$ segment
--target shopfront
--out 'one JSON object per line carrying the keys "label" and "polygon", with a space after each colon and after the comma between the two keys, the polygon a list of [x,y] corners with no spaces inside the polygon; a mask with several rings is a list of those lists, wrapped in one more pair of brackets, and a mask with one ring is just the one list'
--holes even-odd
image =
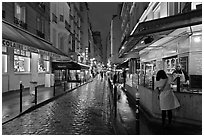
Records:
{"label": "shopfront", "polygon": [[91,68],[87,65],[79,63],[72,61],[55,61],[53,62],[52,63],[52,72],[55,76],[55,81],[58,82],[62,81],[73,82],[81,82],[87,80],[88,80],[89,76],[89,68]]}
{"label": "shopfront", "polygon": [[45,74],[51,73],[51,68],[50,63],[52,59],[60,58],[61,56],[65,56],[65,54],[56,49],[54,49],[50,43],[40,39],[34,36],[28,32],[22,30],[8,23],[3,21],[2,24],[2,92],[6,92],[14,90],[19,90],[19,86],[20,82],[21,81],[25,88],[31,87],[30,86],[30,81],[34,81],[38,83],[38,85],[44,85],[45,83]]}
{"label": "shopfront", "polygon": [[[156,86],[156,75],[157,71],[161,69],[165,70],[169,77],[172,78],[172,73],[175,69],[176,63],[180,63],[182,67],[187,73],[190,78],[190,84],[187,88],[181,85],[180,92],[174,91],[179,100],[181,105],[181,107],[173,111],[174,119],[176,121],[200,125],[202,124],[202,21],[201,12],[194,11],[187,14],[180,15],[175,17],[179,17],[179,21],[175,20],[175,25],[173,21],[167,25],[160,23],[162,30],[158,29],[151,28],[151,26],[154,26],[154,22],[145,23],[150,28],[145,30],[145,26],[141,26],[143,27],[145,31],[139,32],[134,36],[153,35],[151,34],[158,35],[158,31],[165,32],[163,31],[171,30],[171,32],[168,32],[165,37],[162,38],[149,44],[147,48],[144,49],[139,52],[140,56],[138,59],[140,63],[140,71],[133,71],[131,79],[129,83],[127,83],[126,88],[134,97],[137,91],[140,93],[140,98],[141,106],[148,112],[153,116],[157,117],[161,117],[161,112],[159,106],[158,94],[154,90]],[[167,22],[167,19],[174,21],[174,16],[164,19],[157,20],[163,22]],[[130,70],[135,70],[132,68],[136,67],[136,66],[133,60]],[[180,22],[183,19],[184,24]],[[198,14],[193,15],[193,12]],[[137,43],[141,43],[140,41]],[[186,16],[186,18],[183,17]]]}

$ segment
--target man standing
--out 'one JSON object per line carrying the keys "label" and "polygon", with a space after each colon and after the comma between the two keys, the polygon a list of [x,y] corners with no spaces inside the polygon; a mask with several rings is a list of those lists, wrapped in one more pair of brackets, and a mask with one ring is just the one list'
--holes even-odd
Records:
{"label": "man standing", "polygon": [[181,64],[178,63],[176,66],[176,68],[173,72],[172,75],[173,73],[173,81],[174,83],[177,79],[177,77],[180,77],[180,80],[181,84],[189,85],[189,78],[188,74],[184,71],[186,70],[182,70]]}

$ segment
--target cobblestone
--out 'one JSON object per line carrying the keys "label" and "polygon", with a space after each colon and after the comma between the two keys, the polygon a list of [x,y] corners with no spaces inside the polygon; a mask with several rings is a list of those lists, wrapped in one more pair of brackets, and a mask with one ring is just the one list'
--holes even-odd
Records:
{"label": "cobblestone", "polygon": [[75,90],[48,104],[18,118],[6,124],[2,125],[2,134],[5,135],[12,134],[10,135],[33,134],[37,134],[66,135],[64,134],[73,135],[77,135],[75,134],[84,135],[109,135],[114,134],[113,129],[111,123],[109,106],[108,99],[107,82],[101,80],[96,77],[94,81]]}

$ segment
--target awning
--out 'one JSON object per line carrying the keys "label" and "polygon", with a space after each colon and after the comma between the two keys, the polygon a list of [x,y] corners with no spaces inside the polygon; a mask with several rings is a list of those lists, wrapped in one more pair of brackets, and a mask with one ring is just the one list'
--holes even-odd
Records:
{"label": "awning", "polygon": [[127,59],[127,60],[120,64],[116,66],[116,69],[129,68],[129,59]]}
{"label": "awning", "polygon": [[[130,51],[131,50],[135,50],[131,48],[135,47],[137,51],[138,50],[141,50],[148,46],[152,43],[164,37],[169,34],[176,29],[185,27],[197,25],[202,24],[202,9],[197,9],[199,10],[195,10],[185,13],[183,13],[172,16],[161,18],[149,21],[139,23],[139,24],[135,31],[132,35],[128,37],[127,41],[123,43],[124,48],[121,48],[120,52],[119,50],[119,57],[123,57],[125,52],[126,53]],[[143,42],[143,43],[140,42],[144,41]]]}
{"label": "awning", "polygon": [[89,66],[81,63],[79,63],[72,61],[54,61],[56,62],[52,62],[52,69],[55,70],[67,70],[65,69],[74,70],[89,69]]}
{"label": "awning", "polygon": [[90,67],[90,66],[85,64],[79,63],[78,63],[81,67],[81,69],[89,69]]}
{"label": "awning", "polygon": [[64,61],[62,62],[52,62],[52,69],[55,70],[67,70],[65,69],[74,70],[80,70],[81,68],[81,66],[77,63],[73,61],[69,61],[65,62]]}
{"label": "awning", "polygon": [[46,51],[60,55],[69,57],[68,56],[68,55],[56,48],[52,46],[52,44],[30,33],[24,30],[6,22],[7,21],[2,21],[2,39],[3,39],[18,43],[19,44],[26,45],[24,46],[30,47],[33,49],[31,50],[37,52],[37,49]]}

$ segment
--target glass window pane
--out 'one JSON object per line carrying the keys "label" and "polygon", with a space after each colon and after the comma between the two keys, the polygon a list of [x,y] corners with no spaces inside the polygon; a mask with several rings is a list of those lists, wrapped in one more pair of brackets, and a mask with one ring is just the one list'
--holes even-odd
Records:
{"label": "glass window pane", "polygon": [[14,49],[14,54],[20,54],[20,50],[18,49]]}
{"label": "glass window pane", "polygon": [[7,55],[3,54],[2,57],[2,73],[6,73],[7,71]]}
{"label": "glass window pane", "polygon": [[30,72],[30,59],[31,58],[25,57],[14,55],[14,72]]}
{"label": "glass window pane", "polygon": [[6,46],[2,46],[2,52],[7,52],[7,47]]}

